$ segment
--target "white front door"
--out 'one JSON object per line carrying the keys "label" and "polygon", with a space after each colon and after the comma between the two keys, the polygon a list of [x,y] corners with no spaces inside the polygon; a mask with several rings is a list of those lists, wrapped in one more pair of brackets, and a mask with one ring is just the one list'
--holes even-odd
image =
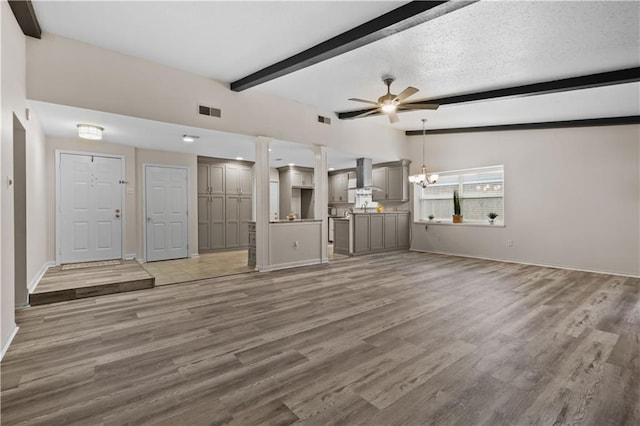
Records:
{"label": "white front door", "polygon": [[146,229],[147,261],[152,261],[183,258],[188,257],[188,231],[187,170],[183,168],[146,166],[145,171]]}
{"label": "white front door", "polygon": [[59,231],[59,263],[67,263],[117,259],[122,259],[122,159],[118,158],[90,155],[68,154],[62,153],[60,157],[59,166]]}

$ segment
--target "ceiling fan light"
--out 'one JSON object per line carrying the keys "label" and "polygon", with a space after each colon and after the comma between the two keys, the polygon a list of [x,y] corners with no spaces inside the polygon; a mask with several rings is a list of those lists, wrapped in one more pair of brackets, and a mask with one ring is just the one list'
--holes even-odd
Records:
{"label": "ceiling fan light", "polygon": [[381,106],[381,110],[386,113],[393,112],[396,110],[396,105],[392,103],[385,103],[385,104]]}
{"label": "ceiling fan light", "polygon": [[98,126],[87,124],[77,124],[78,133],[78,137],[85,139],[94,140],[101,140],[102,136],[103,128]]}

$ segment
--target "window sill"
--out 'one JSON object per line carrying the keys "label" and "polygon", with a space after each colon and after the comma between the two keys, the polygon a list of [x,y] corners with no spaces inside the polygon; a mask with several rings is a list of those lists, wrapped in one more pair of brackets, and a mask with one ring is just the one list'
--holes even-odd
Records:
{"label": "window sill", "polygon": [[505,228],[505,224],[501,222],[493,224],[488,223],[476,222],[472,222],[454,223],[450,221],[435,220],[431,221],[415,221],[412,223],[420,225],[443,225],[447,226],[478,227],[486,227],[501,228]]}

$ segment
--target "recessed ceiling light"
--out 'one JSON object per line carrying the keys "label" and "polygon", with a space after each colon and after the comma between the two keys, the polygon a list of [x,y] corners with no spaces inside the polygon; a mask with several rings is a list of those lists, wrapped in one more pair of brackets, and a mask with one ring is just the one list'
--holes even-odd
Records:
{"label": "recessed ceiling light", "polygon": [[291,167],[295,165],[295,163],[288,163],[288,167],[289,166]]}
{"label": "recessed ceiling light", "polygon": [[270,148],[267,150],[270,152],[273,150]]}
{"label": "recessed ceiling light", "polygon": [[186,135],[183,135],[182,139],[184,143],[193,143],[197,138],[198,140],[199,136],[190,135],[184,134]]}
{"label": "recessed ceiling light", "polygon": [[103,128],[98,126],[87,124],[77,124],[78,134],[79,138],[94,140],[101,140],[102,136]]}
{"label": "recessed ceiling light", "polygon": [[239,161],[244,159],[242,158],[244,157],[235,157],[235,159]]}
{"label": "recessed ceiling light", "polygon": [[329,170],[327,171],[333,171],[336,169],[332,167],[331,167],[327,169]]}

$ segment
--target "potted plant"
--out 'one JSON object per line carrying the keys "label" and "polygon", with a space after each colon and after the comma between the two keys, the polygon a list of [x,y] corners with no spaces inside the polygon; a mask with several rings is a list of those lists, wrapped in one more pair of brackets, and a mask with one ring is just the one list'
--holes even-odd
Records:
{"label": "potted plant", "polygon": [[498,214],[494,212],[491,212],[487,214],[487,215],[489,219],[489,223],[493,225],[495,221],[495,220],[498,216]]}
{"label": "potted plant", "polygon": [[462,223],[463,221],[463,217],[461,214],[461,209],[459,195],[458,190],[454,190],[453,195],[454,211],[453,218],[453,223]]}
{"label": "potted plant", "polygon": [[428,217],[429,221],[434,221],[432,220],[436,217],[432,214],[431,213]]}

